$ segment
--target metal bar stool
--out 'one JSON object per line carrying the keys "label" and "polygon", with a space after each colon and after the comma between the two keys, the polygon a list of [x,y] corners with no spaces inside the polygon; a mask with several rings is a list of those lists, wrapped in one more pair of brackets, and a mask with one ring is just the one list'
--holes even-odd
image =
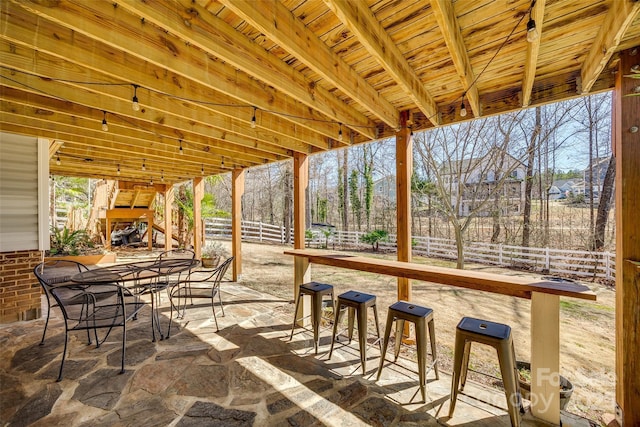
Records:
{"label": "metal bar stool", "polygon": [[332,285],[315,282],[312,282],[300,285],[296,303],[290,341],[292,340],[296,324],[299,321],[308,318],[309,316],[305,316],[301,318],[296,318],[301,300],[304,295],[309,295],[312,300],[312,306],[311,315],[314,337],[315,353],[318,354],[319,338],[319,327],[322,314],[323,297],[329,295],[332,307],[334,303],[334,293]]}
{"label": "metal bar stool", "polygon": [[331,357],[338,330],[338,325],[342,317],[344,307],[348,309],[348,336],[350,345],[353,335],[354,319],[354,315],[357,314],[359,344],[360,356],[364,375],[366,372],[366,355],[367,333],[367,310],[370,306],[373,308],[376,330],[378,338],[377,341],[380,346],[380,336],[377,307],[376,302],[376,296],[352,290],[338,296],[335,314],[335,319],[329,358]]}
{"label": "metal bar stool", "polygon": [[[404,326],[405,321],[413,322],[416,330],[416,340],[418,359],[418,368],[420,388],[423,401],[426,402],[426,374],[434,368],[436,379],[440,379],[437,366],[437,356],[434,325],[433,310],[429,308],[423,307],[404,301],[398,301],[388,308],[388,312],[385,332],[383,340],[383,347],[377,377],[379,381],[386,357],[386,353],[389,341],[390,332],[394,321],[396,321],[394,363],[398,359]],[[429,332],[429,337],[431,345],[432,361],[428,367],[426,366],[427,340],[427,327]]]}
{"label": "metal bar stool", "polygon": [[508,325],[467,317],[463,317],[457,326],[456,333],[452,380],[451,401],[449,411],[449,417],[453,417],[458,391],[458,383],[460,383],[460,392],[464,389],[466,381],[471,343],[476,342],[492,346],[497,350],[502,378],[504,384],[508,410],[512,426],[520,426],[520,417],[518,412],[524,413],[517,376],[516,360],[513,342],[511,334],[511,329]]}

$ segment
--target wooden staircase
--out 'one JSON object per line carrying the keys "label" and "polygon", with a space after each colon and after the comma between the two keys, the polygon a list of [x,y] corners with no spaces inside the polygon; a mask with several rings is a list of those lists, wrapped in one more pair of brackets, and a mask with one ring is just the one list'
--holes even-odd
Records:
{"label": "wooden staircase", "polygon": [[[158,229],[154,224],[154,203],[158,192],[165,193],[166,185],[152,185],[143,183],[125,182],[110,180],[102,180],[95,187],[92,207],[88,224],[89,231],[100,236],[105,247],[109,248],[111,231],[126,227],[137,221],[143,221],[148,223],[147,230]],[[149,232],[147,237],[149,250],[153,243]]]}

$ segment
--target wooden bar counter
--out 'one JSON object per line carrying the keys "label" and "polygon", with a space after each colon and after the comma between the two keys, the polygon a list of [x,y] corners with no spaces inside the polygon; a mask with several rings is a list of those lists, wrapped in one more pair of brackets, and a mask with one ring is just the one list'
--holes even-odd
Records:
{"label": "wooden bar counter", "polygon": [[595,301],[597,295],[586,286],[576,283],[497,274],[440,267],[414,263],[365,257],[355,255],[308,249],[284,250],[284,254],[305,259],[312,263],[406,278],[506,295],[520,298],[531,299],[531,366],[532,370],[531,399],[531,411],[533,415],[543,420],[556,425],[560,425],[559,388],[559,318],[559,296]]}

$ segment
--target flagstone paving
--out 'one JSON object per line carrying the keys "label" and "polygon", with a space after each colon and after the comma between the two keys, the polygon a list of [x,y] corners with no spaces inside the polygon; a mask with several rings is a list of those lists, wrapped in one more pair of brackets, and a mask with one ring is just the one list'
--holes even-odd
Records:
{"label": "flagstone paving", "polygon": [[[442,373],[436,382],[432,373],[428,378],[427,403],[420,403],[415,363],[401,358],[397,364],[386,363],[380,381],[374,381],[380,354],[376,346],[368,348],[367,374],[362,375],[356,338],[349,346],[346,339],[336,343],[332,359],[328,361],[329,331],[323,330],[319,354],[313,352],[312,334],[299,328],[289,342],[293,304],[265,294],[261,294],[237,284],[223,283],[224,316],[217,317],[221,329],[216,332],[209,304],[199,304],[188,308],[186,317],[173,325],[171,338],[151,343],[150,310],[146,309],[138,320],[129,323],[127,334],[126,373],[120,375],[120,334],[115,332],[99,348],[87,344],[86,334],[78,333],[70,335],[69,352],[62,382],[56,382],[64,339],[64,331],[60,313],[53,312],[45,344],[39,345],[44,320],[0,325],[0,425],[17,426],[206,426],[427,426],[448,425],[509,426],[504,393],[470,382],[459,399],[454,419],[447,418],[450,376]],[[563,426],[590,426],[589,421],[563,413]],[[168,301],[164,298],[163,327],[168,325]],[[526,414],[523,426],[541,425]]]}

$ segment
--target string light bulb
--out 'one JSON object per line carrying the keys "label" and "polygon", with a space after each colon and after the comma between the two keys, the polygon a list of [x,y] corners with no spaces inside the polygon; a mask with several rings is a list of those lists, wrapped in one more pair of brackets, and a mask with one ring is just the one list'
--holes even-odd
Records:
{"label": "string light bulb", "polygon": [[463,93],[460,109],[460,115],[461,117],[465,117],[467,116],[467,112],[464,101],[464,95]]}
{"label": "string light bulb", "polygon": [[59,155],[60,154],[57,154],[56,163],[57,166],[60,166],[61,165],[61,161]]}
{"label": "string light bulb", "polygon": [[338,140],[341,141],[343,140],[343,134],[342,127],[342,123],[340,123],[339,126]]}
{"label": "string light bulb", "polygon": [[143,159],[142,167],[142,171],[146,171],[146,163],[145,165],[146,159]]}
{"label": "string light bulb", "polygon": [[185,154],[184,153],[182,145],[182,140],[179,140],[179,154],[181,155]]}
{"label": "string light bulb", "polygon": [[250,124],[252,129],[254,129],[256,126],[256,113],[257,107],[254,106],[253,109],[253,115],[251,120],[251,124]]}
{"label": "string light bulb", "polygon": [[103,110],[103,118],[101,127],[102,131],[106,132],[109,130],[106,118],[106,111]]}
{"label": "string light bulb", "polygon": [[140,110],[140,107],[137,95],[137,88],[140,87],[136,84],[133,84],[134,92],[134,94],[132,100],[132,106],[133,110],[137,112],[138,111]]}
{"label": "string light bulb", "polygon": [[164,173],[162,169],[161,172],[161,181],[164,182]]}
{"label": "string light bulb", "polygon": [[224,167],[224,156],[222,156],[221,159],[221,167],[225,168]]}
{"label": "string light bulb", "polygon": [[532,0],[532,2],[529,11],[529,20],[527,23],[527,32],[526,34],[527,42],[531,43],[538,39],[538,33],[536,29],[536,23],[532,16],[533,7],[535,6],[536,0]]}
{"label": "string light bulb", "polygon": [[155,184],[153,182],[153,177],[151,177],[150,180],[150,185],[151,185]]}
{"label": "string light bulb", "polygon": [[204,176],[204,167],[202,164],[201,169],[201,175]]}
{"label": "string light bulb", "polygon": [[412,137],[414,136],[414,132],[413,131],[412,126],[409,126],[410,132],[410,136]]}
{"label": "string light bulb", "polygon": [[117,167],[117,174],[119,177],[121,173],[120,168],[120,164],[118,164]]}

